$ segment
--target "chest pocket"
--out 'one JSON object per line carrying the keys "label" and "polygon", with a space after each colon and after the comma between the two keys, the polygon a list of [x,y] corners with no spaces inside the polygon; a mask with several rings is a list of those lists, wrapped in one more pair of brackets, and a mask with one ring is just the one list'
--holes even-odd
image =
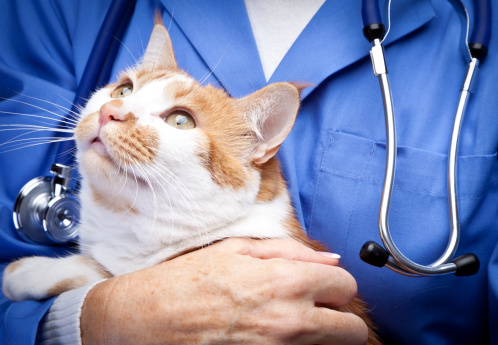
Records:
{"label": "chest pocket", "polygon": [[[312,236],[325,242],[336,252],[343,256],[343,264],[355,266],[361,246],[368,240],[380,241],[377,223],[379,206],[385,170],[386,148],[385,144],[342,132],[332,132],[323,156],[314,196],[309,231]],[[449,218],[447,188],[447,155],[426,151],[411,147],[398,147],[395,178],[389,215],[389,223],[391,234],[396,245],[410,259],[423,264],[428,264],[438,259],[446,247],[449,234]],[[458,193],[461,227],[461,244],[459,252],[475,250],[471,248],[462,248],[485,238],[488,224],[479,224],[473,217],[492,187],[496,189],[498,182],[498,167],[496,154],[460,157],[458,161]],[[487,221],[496,217],[488,215]]]}

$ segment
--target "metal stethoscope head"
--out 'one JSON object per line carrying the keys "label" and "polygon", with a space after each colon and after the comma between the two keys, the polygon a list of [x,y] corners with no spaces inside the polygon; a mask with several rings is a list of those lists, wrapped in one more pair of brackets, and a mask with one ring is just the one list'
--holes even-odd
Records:
{"label": "metal stethoscope head", "polygon": [[[393,103],[382,43],[387,36],[385,28],[382,22],[377,0],[363,0],[362,11],[364,26],[363,32],[365,36],[372,45],[370,53],[373,67],[374,75],[378,77],[383,98],[386,127],[386,138],[387,154],[385,176],[379,213],[379,231],[381,239],[386,249],[372,241],[365,243],[360,252],[360,256],[363,261],[378,267],[385,266],[396,272],[410,276],[429,276],[452,273],[458,276],[471,275],[477,273],[480,265],[477,256],[471,253],[460,256],[452,260],[458,246],[460,229],[458,213],[456,170],[458,140],[462,121],[469,97],[474,89],[479,63],[485,58],[490,37],[491,23],[491,8],[490,0],[476,0],[475,10],[474,32],[470,43],[468,43],[469,20],[467,11],[459,0],[449,0],[457,10],[464,26],[467,30],[463,31],[465,39],[464,50],[470,61],[461,91],[452,133],[448,158],[448,192],[450,215],[450,238],[446,249],[440,258],[430,265],[421,265],[412,261],[402,254],[394,243],[390,235],[388,221],[389,207],[394,179],[396,154],[396,139]],[[390,18],[390,0],[386,1],[389,20]]]}
{"label": "metal stethoscope head", "polygon": [[77,226],[79,218],[79,206],[73,191],[69,188],[71,177],[71,168],[61,164],[53,164],[51,170],[53,177],[38,177],[30,181],[22,188],[15,201],[13,217],[16,229],[21,237],[28,242],[46,245],[55,243],[60,244],[74,241],[77,236]]}

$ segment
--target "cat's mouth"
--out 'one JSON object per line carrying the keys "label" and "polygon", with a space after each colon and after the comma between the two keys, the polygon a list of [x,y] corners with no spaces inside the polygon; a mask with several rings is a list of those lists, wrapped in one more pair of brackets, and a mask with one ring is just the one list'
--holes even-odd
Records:
{"label": "cat's mouth", "polygon": [[110,158],[110,155],[105,145],[102,141],[100,137],[97,136],[90,141],[90,147],[94,150],[100,155],[105,157]]}

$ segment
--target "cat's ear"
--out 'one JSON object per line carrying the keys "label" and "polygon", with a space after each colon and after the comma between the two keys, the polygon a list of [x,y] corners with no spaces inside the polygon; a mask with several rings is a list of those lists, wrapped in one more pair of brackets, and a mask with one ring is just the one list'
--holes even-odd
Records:
{"label": "cat's ear", "polygon": [[164,68],[171,68],[176,69],[177,65],[170,37],[162,21],[161,13],[156,10],[154,20],[154,27],[142,62],[142,66],[149,69],[155,69],[159,67]]}
{"label": "cat's ear", "polygon": [[294,123],[300,104],[300,91],[295,85],[288,83],[274,83],[250,95],[243,98],[238,101],[246,115],[247,119],[253,124],[253,128],[256,135],[256,145],[253,157],[253,161],[257,164],[262,164],[266,162],[275,155],[284,139],[287,137]]}

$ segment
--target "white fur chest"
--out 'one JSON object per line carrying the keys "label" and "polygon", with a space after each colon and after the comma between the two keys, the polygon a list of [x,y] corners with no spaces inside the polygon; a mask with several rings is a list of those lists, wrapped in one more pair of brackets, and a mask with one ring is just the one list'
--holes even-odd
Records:
{"label": "white fur chest", "polygon": [[[155,215],[145,215],[132,209],[124,212],[115,212],[90,200],[88,189],[83,189],[81,194],[82,204],[79,241],[82,254],[92,257],[115,276],[155,265],[177,254],[189,249],[201,247],[218,240],[230,237],[275,238],[289,237],[288,230],[284,227],[285,222],[292,213],[292,210],[287,193],[283,193],[271,202],[236,203],[234,198],[230,200],[229,193],[225,193],[225,200],[216,198],[214,193],[205,193],[212,197],[202,202],[203,207],[196,210],[197,216],[182,222],[182,213],[175,204],[168,205],[172,210],[163,209]],[[178,214],[179,218],[158,216],[160,212],[164,214]]]}

